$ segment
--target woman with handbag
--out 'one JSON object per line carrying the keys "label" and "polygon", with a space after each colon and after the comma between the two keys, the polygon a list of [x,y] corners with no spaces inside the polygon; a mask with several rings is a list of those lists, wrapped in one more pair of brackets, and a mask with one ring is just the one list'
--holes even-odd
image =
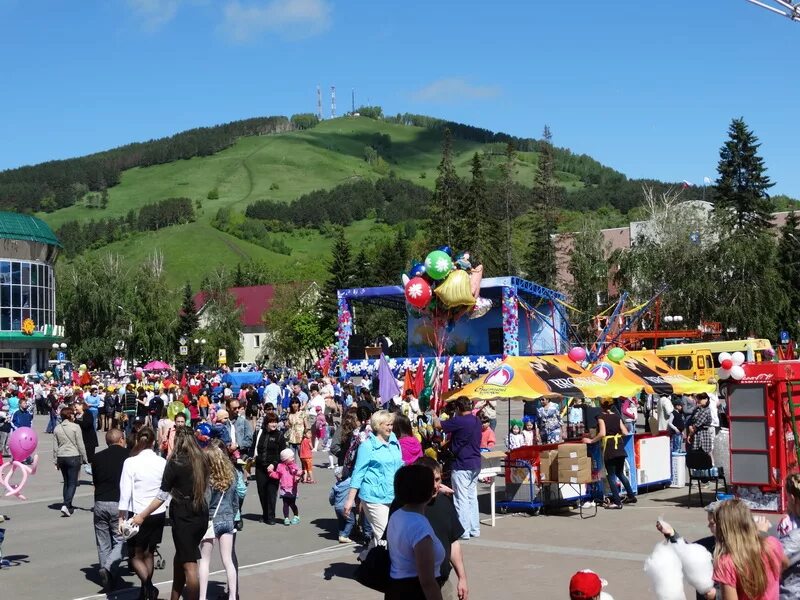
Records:
{"label": "woman with handbag", "polygon": [[81,429],[74,421],[74,410],[67,407],[60,410],[61,422],[55,426],[53,433],[53,458],[56,469],[60,470],[63,478],[63,503],[60,510],[65,517],[70,517],[74,511],[72,501],[76,490],[81,464],[89,464]]}
{"label": "woman with handbag", "polygon": [[181,598],[182,592],[184,600],[199,600],[199,579],[197,562],[200,557],[200,544],[207,529],[209,513],[205,495],[208,479],[208,465],[191,429],[187,427],[182,427],[176,430],[174,451],[164,470],[160,492],[143,511],[133,517],[132,522],[137,525],[141,524],[151,513],[159,509],[168,498],[172,498],[169,509],[175,553],[173,564],[173,580],[170,598],[174,600]]}
{"label": "woman with handbag", "polygon": [[369,547],[377,546],[385,530],[389,515],[389,508],[395,496],[394,479],[395,474],[402,465],[402,452],[397,438],[393,432],[393,416],[389,411],[381,410],[373,414],[370,420],[372,434],[359,444],[355,466],[352,473],[350,490],[343,506],[343,516],[348,518],[358,495],[361,500],[373,532]]}
{"label": "woman with handbag", "polygon": [[273,412],[266,414],[263,419],[262,426],[257,433],[254,445],[254,457],[256,468],[256,479],[257,489],[262,510],[262,521],[270,526],[276,524],[275,513],[279,488],[279,482],[269,476],[268,471],[269,466],[275,468],[280,462],[280,452],[287,447],[285,435],[278,428],[278,416]]}
{"label": "woman with handbag", "polygon": [[201,557],[198,564],[200,587],[200,600],[206,600],[212,551],[215,541],[219,542],[220,557],[226,573],[229,599],[237,599],[238,585],[237,563],[234,549],[235,531],[234,519],[239,509],[239,500],[237,490],[237,477],[235,469],[227,450],[221,440],[215,438],[211,440],[205,452],[209,465],[209,482],[205,497],[209,510],[213,511],[208,523],[208,527],[201,543],[200,551]]}
{"label": "woman with handbag", "polygon": [[77,401],[74,407],[75,415],[75,421],[81,429],[82,437],[87,457],[87,465],[83,468],[91,475],[91,466],[98,443],[97,433],[96,433],[94,417],[90,411],[88,404],[84,401]]}
{"label": "woman with handbag", "polygon": [[[124,463],[120,481],[119,517],[121,533],[123,525],[130,515],[145,510],[159,494],[166,461],[154,452],[155,432],[151,427],[142,427],[136,434],[132,451]],[[146,518],[142,518],[136,523],[139,527],[138,533],[127,539],[127,544],[131,567],[139,578],[142,586],[140,597],[148,599],[157,597],[157,591],[152,584],[152,578],[154,571],[154,551],[162,539],[165,517],[165,507],[159,505],[157,509],[149,512]]]}
{"label": "woman with handbag", "polygon": [[384,600],[442,600],[440,570],[445,557],[445,550],[425,514],[426,507],[435,494],[434,473],[430,468],[424,465],[415,464],[402,467],[395,475],[394,482],[397,503],[403,505],[388,519],[387,538],[390,561],[389,581],[384,596]]}

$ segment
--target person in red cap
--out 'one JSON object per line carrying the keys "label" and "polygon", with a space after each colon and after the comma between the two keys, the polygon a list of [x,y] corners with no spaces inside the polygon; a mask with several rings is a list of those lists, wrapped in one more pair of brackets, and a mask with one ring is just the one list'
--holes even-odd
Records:
{"label": "person in red cap", "polygon": [[574,574],[570,580],[569,589],[571,600],[594,600],[600,598],[603,585],[603,582],[599,576],[590,570],[583,570]]}

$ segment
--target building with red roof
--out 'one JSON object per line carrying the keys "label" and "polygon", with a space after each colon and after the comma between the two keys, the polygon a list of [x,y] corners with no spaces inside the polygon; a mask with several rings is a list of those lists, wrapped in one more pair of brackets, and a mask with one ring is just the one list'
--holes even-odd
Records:
{"label": "building with red roof", "polygon": [[[262,285],[258,286],[236,287],[229,288],[229,293],[234,297],[237,307],[241,308],[242,330],[241,340],[242,344],[239,355],[240,362],[249,363],[256,363],[266,346],[267,332],[263,320],[263,316],[270,308],[274,298],[275,288],[271,285]],[[208,325],[208,318],[205,313],[208,306],[208,298],[206,293],[201,291],[194,295],[194,304],[201,329]]]}

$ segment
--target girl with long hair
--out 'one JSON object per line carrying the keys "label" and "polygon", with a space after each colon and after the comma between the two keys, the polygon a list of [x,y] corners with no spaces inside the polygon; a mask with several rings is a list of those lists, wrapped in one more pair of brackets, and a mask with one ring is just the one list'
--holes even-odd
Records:
{"label": "girl with long hair", "polygon": [[211,440],[205,452],[209,467],[208,488],[206,492],[206,501],[213,519],[213,532],[207,531],[206,536],[211,533],[214,537],[204,537],[200,549],[201,556],[198,564],[200,588],[200,600],[206,600],[212,551],[215,540],[219,542],[220,557],[226,573],[228,589],[228,598],[235,599],[238,593],[237,562],[234,549],[235,535],[234,519],[239,509],[239,500],[237,492],[237,475],[227,450],[221,440],[215,438]]}
{"label": "girl with long hair", "polygon": [[179,600],[183,591],[184,600],[199,600],[199,578],[197,561],[200,557],[199,547],[206,530],[209,513],[205,495],[208,479],[208,464],[195,439],[193,431],[187,427],[182,427],[176,430],[174,451],[165,467],[159,494],[143,511],[133,517],[134,523],[139,524],[152,512],[160,507],[171,495],[170,514],[175,552],[173,563],[173,581],[170,600]]}
{"label": "girl with long hair", "polygon": [[119,517],[120,525],[132,514],[139,513],[133,520],[139,527],[139,533],[127,540],[131,566],[141,582],[140,598],[150,599],[157,597],[157,591],[151,583],[154,570],[154,551],[162,539],[165,517],[165,509],[158,500],[166,461],[154,452],[156,436],[152,428],[144,426],[136,433],[132,451],[124,463],[120,481]]}
{"label": "girl with long hair", "polygon": [[723,502],[716,509],[715,520],[714,581],[720,584],[722,591],[722,600],[776,600],[779,596],[779,580],[782,572],[788,565],[782,546],[776,538],[760,536],[751,512],[741,500],[736,499]]}

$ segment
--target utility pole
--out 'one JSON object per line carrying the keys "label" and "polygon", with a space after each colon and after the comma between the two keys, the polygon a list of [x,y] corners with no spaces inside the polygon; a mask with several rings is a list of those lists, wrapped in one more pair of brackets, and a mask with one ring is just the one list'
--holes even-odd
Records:
{"label": "utility pole", "polygon": [[351,89],[351,106],[352,106],[351,110],[351,114],[354,115],[355,113],[355,102],[354,89]]}
{"label": "utility pole", "polygon": [[331,86],[331,118],[335,118],[336,116],[336,103],[335,90],[335,86]]}
{"label": "utility pole", "polygon": [[322,121],[323,119],[321,89],[319,85],[317,87],[317,115],[319,120]]}

